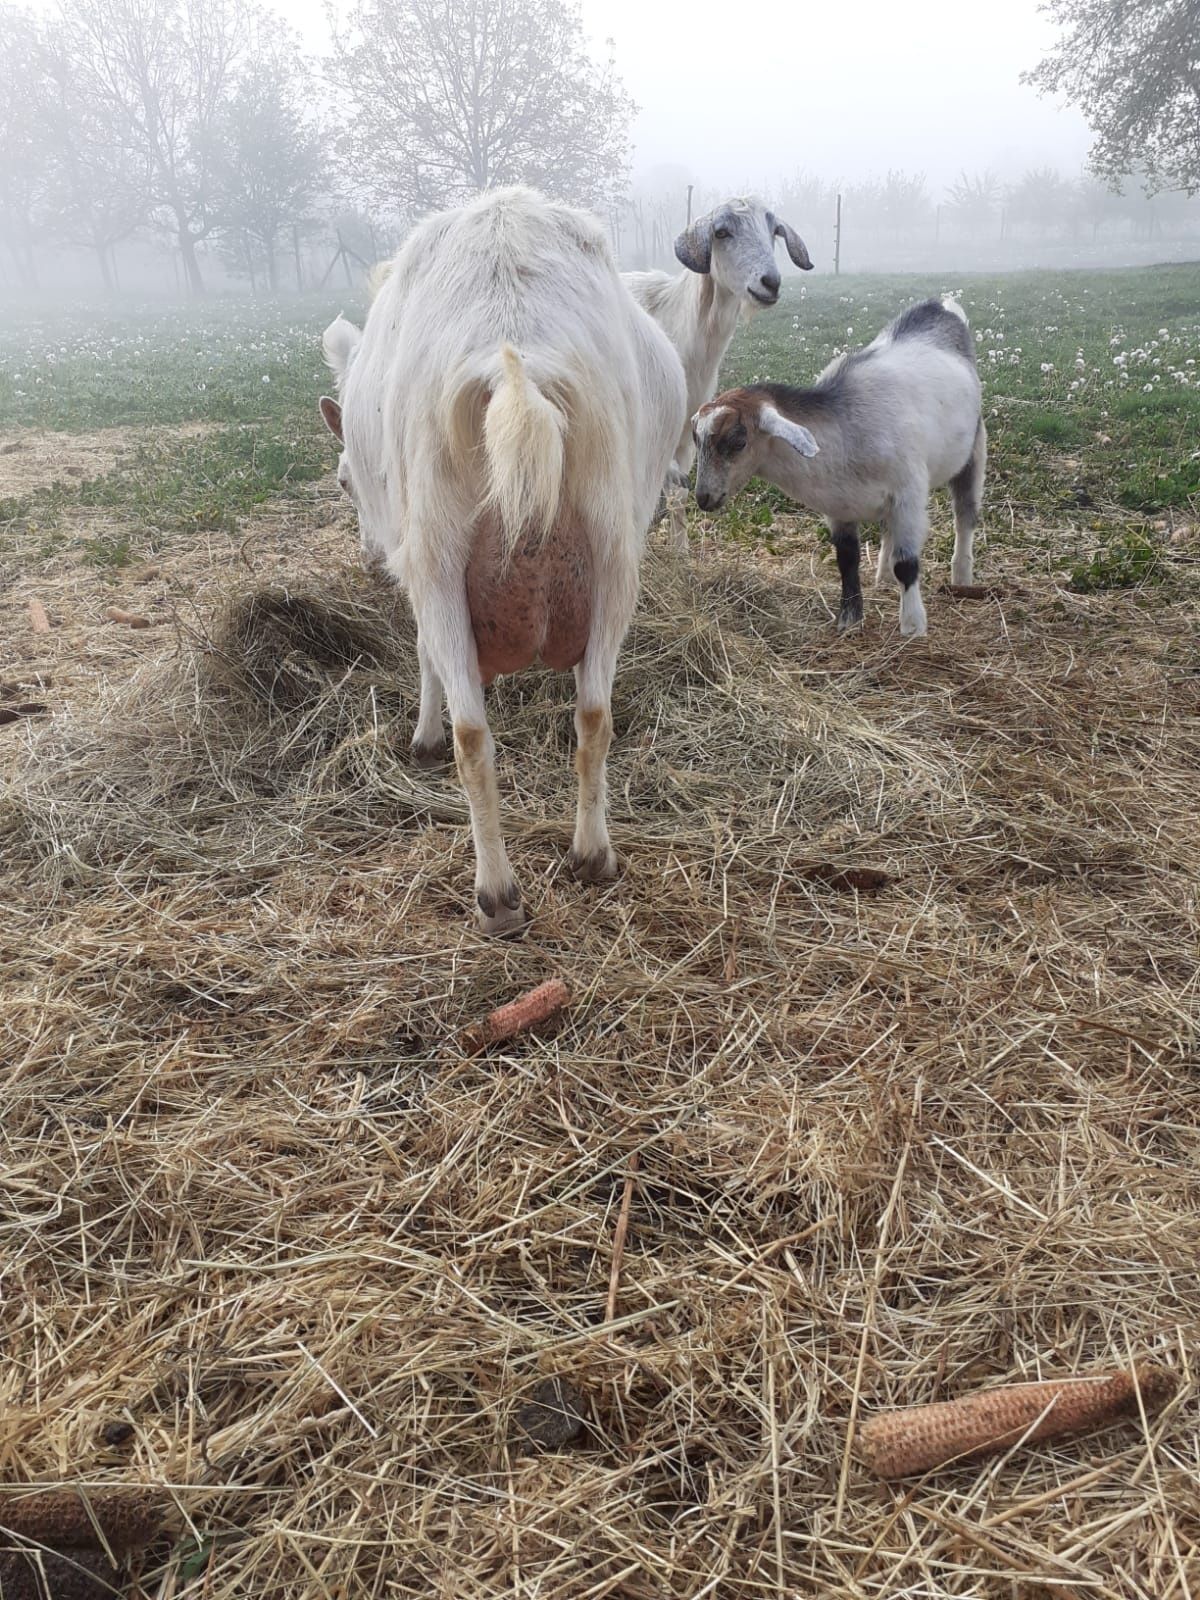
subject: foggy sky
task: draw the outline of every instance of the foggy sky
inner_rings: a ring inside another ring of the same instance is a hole
[[[1081,168],[1091,141],[1085,124],[1077,112],[1060,110],[1020,84],[1019,74],[1037,63],[1055,34],[1033,0],[1012,0],[1000,7],[966,4],[959,0],[769,0],[687,0],[582,0],[586,27],[595,38],[614,37],[619,70],[641,110],[635,129],[637,170],[667,161],[690,167],[695,181],[728,187],[805,168],[827,179],[860,177],[894,168],[925,172],[936,189],[966,169],[992,167],[1008,178],[1037,165],[1056,165],[1069,175]]]
[[[965,169],[993,168],[1006,180],[1038,165],[1054,165],[1070,176],[1080,171],[1091,140],[1078,112],[1060,109],[1020,84],[1019,74],[1036,64],[1055,34],[1034,0],[1010,0],[999,8],[939,0],[705,0],[582,0],[585,25],[598,50],[611,35],[621,76],[641,110],[635,125],[635,174],[665,163],[684,167],[701,186],[770,188],[771,180],[802,167],[828,180],[860,178],[895,168],[925,172],[935,192]],[[312,50],[324,51],[328,38],[322,0],[296,0],[286,11]]]

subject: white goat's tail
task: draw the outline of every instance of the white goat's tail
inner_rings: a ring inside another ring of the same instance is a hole
[[[486,504],[495,508],[501,520],[506,548],[511,551],[524,533],[542,534],[549,530],[559,509],[565,466],[564,437],[568,420],[560,407],[541,393],[530,377],[518,352],[506,343],[499,352],[504,369],[487,405],[483,434],[489,477]]]

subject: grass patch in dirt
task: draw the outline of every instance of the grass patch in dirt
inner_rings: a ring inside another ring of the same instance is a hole
[[[327,435],[310,425],[291,426],[281,423],[268,427],[241,426],[215,429],[199,437],[137,443],[104,474],[71,486],[60,482],[23,497],[0,501],[0,553],[28,551],[36,539],[43,557],[73,538],[86,559],[101,567],[122,566],[137,555],[153,554],[177,536],[216,531],[234,534],[243,519],[267,503],[295,492],[329,472],[331,456]],[[101,513],[105,526],[96,537],[86,533],[91,513]]]
[[[1198,1524],[1195,1385],[1143,1431],[1140,1423],[884,1490],[845,1456],[851,1419],[888,1404],[947,1397],[996,1379],[1072,1373],[1150,1353],[1191,1375],[1200,1300],[1200,1080],[1195,1076],[1198,734],[1194,601],[1041,593],[1008,556],[1005,598],[965,604],[930,593],[931,639],[901,648],[889,621],[836,641],[805,560],[768,565],[733,550],[682,573],[654,560],[616,685],[611,821],[626,873],[611,889],[581,890],[563,871],[573,804],[570,678],[531,673],[491,695],[510,848],[535,918],[525,942],[496,946],[470,931],[471,856],[463,798],[452,777],[416,770],[407,757],[417,692],[412,624],[390,591],[334,569],[230,587],[224,607],[169,661],[47,731],[0,800],[2,1111],[6,1293],[1,1304],[9,1478],[170,1481],[193,1529],[144,1579],[201,1574],[214,1598],[323,1590],[351,1594],[727,1596],[932,1593],[998,1600],[1071,1588],[1135,1600],[1181,1592]],[[454,1043],[463,1024],[555,973],[575,997],[557,1031],[469,1060]],[[570,1448],[530,1456],[514,1431],[515,1410],[547,1376],[575,1385],[586,1427]],[[617,1213],[638,1156],[615,1322],[604,1323]],[[119,1459],[96,1442],[114,1416],[135,1428]]]

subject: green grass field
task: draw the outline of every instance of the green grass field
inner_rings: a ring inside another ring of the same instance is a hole
[[[989,278],[821,278],[788,284],[782,305],[743,327],[725,365],[725,381],[810,381],[835,352],[868,341],[885,321],[917,297],[948,289],[960,296],[976,333],[991,442],[986,539],[1021,545],[1036,565],[1066,572],[1076,588],[1126,586],[1154,578],[1162,522],[1185,516],[1200,487],[1200,267],[1104,273],[1044,274]],[[328,383],[319,354],[319,333],[340,304],[310,300],[283,306],[235,300],[135,314],[81,308],[0,324],[0,429],[66,430],[136,429],[137,447],[116,470],[97,478],[44,484],[25,494],[0,494],[0,559],[24,565],[61,548],[67,507],[102,507],[124,532],[80,553],[106,566],[137,558],[191,532],[232,531],[256,507],[328,472],[334,457],[314,404]],[[795,529],[778,518],[788,505],[776,492],[761,487],[745,495],[718,524],[725,535],[777,548]],[[201,438],[155,438],[155,429],[195,422],[211,425]]]

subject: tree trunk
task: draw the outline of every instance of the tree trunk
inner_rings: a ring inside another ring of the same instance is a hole
[[[264,246],[268,284],[271,294],[276,297],[279,289],[278,268],[275,239],[264,240]]]
[[[304,284],[300,248],[299,230],[298,225],[293,225],[292,233],[297,292],[302,293],[304,289]]]
[[[195,249],[195,242],[186,229],[181,227],[179,231],[179,250],[189,294],[198,297],[205,295],[205,287]]]
[[[97,239],[93,247],[99,264],[105,293],[111,296],[114,292],[115,288],[106,245],[102,240]]]

